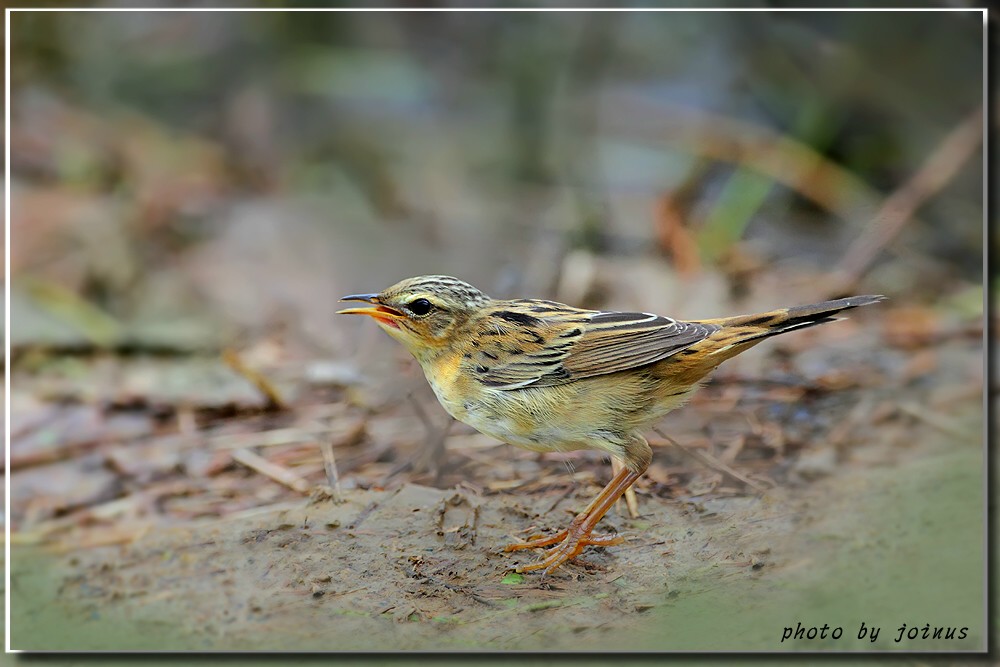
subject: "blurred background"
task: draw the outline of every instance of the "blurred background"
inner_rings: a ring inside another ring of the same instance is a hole
[[[367,320],[334,317],[341,294],[378,291],[408,276],[435,273],[456,275],[495,297],[540,297],[596,308],[648,310],[690,320],[763,310],[853,293],[890,295],[880,312],[857,315],[874,323],[867,339],[849,322],[823,331],[839,352],[809,356],[811,337],[804,335],[728,363],[723,379],[762,374],[776,383],[804,375],[831,389],[867,381],[838,369],[839,360],[870,359],[868,370],[920,391],[944,387],[977,410],[984,281],[983,20],[978,12],[619,12],[607,13],[135,12],[20,12],[10,15],[11,320],[13,524],[31,543],[87,526],[108,528],[95,544],[127,539],[142,522],[221,516],[300,496],[317,483],[333,480],[316,438],[334,442],[342,487],[382,488],[411,479],[445,488],[465,480],[488,488],[498,456],[508,476],[538,476],[535,456],[505,448],[483,455],[494,443],[448,421],[408,355]],[[942,342],[958,340],[979,351],[957,365],[937,356]],[[661,477],[663,489],[695,478],[678,469]],[[752,458],[765,471],[794,447]],[[797,421],[828,429],[835,413]],[[768,414],[785,427],[794,404]],[[810,440],[804,431],[787,441],[801,447]]]
[[[621,13],[15,12],[11,24],[11,332],[15,437],[52,418],[53,404],[72,409],[93,432],[51,435],[21,444],[29,461],[62,458],[62,439],[126,438],[154,431],[178,415],[257,409],[344,388],[375,408],[427,390],[407,355],[367,321],[334,317],[340,295],[380,290],[411,274],[441,273],[459,276],[494,296],[551,297],[582,306],[649,310],[687,318],[722,316],[856,292],[890,294],[897,338],[918,339],[981,314],[983,277],[982,24],[979,13],[829,13],[625,12]],[[107,434],[108,408],[123,431]],[[269,387],[257,387],[256,371],[267,371]]]
[[[492,295],[555,298],[581,306],[648,310],[686,318],[711,317],[809,302],[848,292],[890,294],[894,341],[921,342],[981,315],[983,294],[982,25],[979,13],[757,12],[488,13],[244,12],[14,13],[11,28],[11,328],[15,454],[29,463],[62,460],[70,452],[174,428],[191,429],[217,415],[343,397],[376,410],[418,395],[443,419],[410,357],[368,321],[334,317],[340,295],[380,290],[405,277],[433,272],[459,276]],[[87,486],[101,497],[123,490],[113,471],[105,471],[110,488]],[[761,347],[728,365],[753,364]]]
[[[274,13],[23,13],[12,14],[12,343],[22,345],[212,347],[241,334],[251,339],[279,328],[331,355],[352,344],[362,324],[333,321],[341,294],[379,290],[404,277],[424,273],[456,274],[495,296],[557,296],[581,305],[651,308],[680,316],[717,316],[750,301],[772,305],[835,290],[822,278],[845,260],[852,242],[878,226],[883,202],[912,178],[954,130],[979,109],[982,97],[982,21],[977,13]],[[889,242],[869,240],[877,256],[856,271],[852,287],[925,304],[982,284],[982,159],[974,145]]]

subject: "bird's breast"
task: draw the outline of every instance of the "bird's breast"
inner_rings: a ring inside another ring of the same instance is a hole
[[[427,380],[439,401],[449,414],[461,421],[466,421],[464,417],[466,411],[464,406],[471,391],[461,373],[461,354],[449,354],[436,358],[422,365]]]

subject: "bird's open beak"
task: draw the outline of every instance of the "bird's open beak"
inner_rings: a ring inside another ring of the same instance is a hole
[[[337,314],[357,314],[370,316],[381,322],[396,327],[395,323],[391,320],[404,318],[403,314],[397,310],[378,303],[378,294],[359,294],[357,295],[349,295],[341,298],[340,301],[359,301],[369,303],[374,305],[374,307],[353,308],[344,309],[337,312]]]

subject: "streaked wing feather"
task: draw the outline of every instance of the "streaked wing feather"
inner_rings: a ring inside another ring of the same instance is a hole
[[[517,342],[513,345],[500,345],[500,336],[480,352],[488,361],[476,368],[480,370],[480,382],[495,389],[506,390],[557,385],[583,378],[612,373],[648,365],[668,357],[705,338],[719,327],[709,324],[683,322],[647,313],[607,312],[580,310],[552,302],[532,301],[516,301],[500,317],[490,321],[490,330],[496,328],[498,333],[513,334]],[[529,314],[534,320],[521,327],[512,327],[510,321],[510,309]]]
[[[651,316],[645,313],[615,313],[615,315],[630,315],[635,319],[611,325],[604,325],[598,316],[563,364],[573,377],[579,378],[622,371],[658,362],[706,338],[715,328],[693,323],[677,321],[663,316]]]

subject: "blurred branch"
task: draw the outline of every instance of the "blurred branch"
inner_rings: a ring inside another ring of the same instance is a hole
[[[884,248],[897,237],[907,222],[914,220],[914,214],[925,201],[933,196],[949,183],[982,143],[983,133],[983,108],[979,107],[947,135],[929,156],[914,176],[885,199],[869,226],[856,239],[835,269],[834,292],[839,294],[851,291]]]
[[[287,404],[274,384],[264,375],[248,366],[234,349],[228,348],[222,351],[222,359],[231,369],[245,378],[263,394],[267,400],[266,411],[281,411],[287,409]]]
[[[603,117],[604,127],[625,137],[634,136],[645,144],[656,140],[650,137],[652,131],[657,139],[675,144],[694,156],[735,164],[765,175],[840,218],[850,221],[856,220],[860,211],[876,211],[882,202],[882,195],[850,171],[829,160],[810,147],[788,136],[759,125],[688,106],[658,102],[651,104],[635,98],[617,96],[604,102],[608,110]]]
[[[23,276],[18,279],[28,295],[39,307],[61,321],[66,323],[81,333],[92,346],[101,349],[111,347],[116,341],[121,339],[121,326],[115,318],[73,291],[56,283],[27,276]]]
[[[981,106],[947,136],[910,181],[886,198],[850,171],[829,160],[805,144],[762,126],[686,106],[660,103],[646,105],[642,100],[616,97],[611,112],[605,114],[607,128],[624,136],[642,134],[641,141],[649,141],[650,118],[654,115],[656,136],[681,146],[692,155],[736,164],[765,175],[791,189],[831,213],[848,221],[872,214],[872,221],[849,249],[835,271],[832,294],[850,291],[880,253],[899,233],[907,222],[917,222],[915,211],[949,182],[982,142],[983,130],[983,111]]]
[[[247,449],[238,449],[233,451],[232,458],[239,463],[291,489],[300,493],[308,493],[310,484],[290,470],[271,462]]]
[[[680,184],[657,198],[654,211],[654,231],[660,248],[670,256],[678,273],[683,276],[693,275],[701,269],[701,258],[698,251],[698,244],[694,233],[687,225],[698,194],[702,189],[711,171],[712,161],[701,159],[696,161]]]

